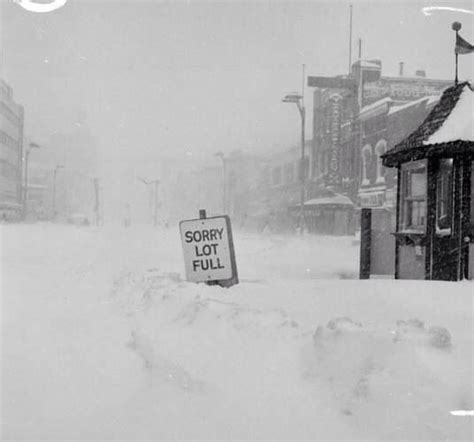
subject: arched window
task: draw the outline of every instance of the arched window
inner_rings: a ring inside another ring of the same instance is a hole
[[[369,170],[370,172],[370,166],[372,158],[372,147],[368,144],[366,144],[362,149],[362,185],[369,185],[370,183]]]
[[[381,156],[386,152],[387,148],[387,144],[385,140],[381,139],[377,143],[375,147],[376,165],[376,183],[380,184],[385,182],[385,167],[383,166]]]

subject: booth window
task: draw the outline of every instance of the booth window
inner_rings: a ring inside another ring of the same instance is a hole
[[[426,166],[424,162],[420,161],[407,164],[402,166],[401,201],[401,229],[407,231],[415,231],[424,232],[426,223],[426,204],[427,182]]]
[[[453,159],[441,159],[439,165],[436,182],[436,229],[438,233],[451,233],[452,215],[452,205],[453,181],[452,177],[453,173]]]

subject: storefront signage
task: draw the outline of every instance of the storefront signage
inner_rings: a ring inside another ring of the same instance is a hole
[[[407,101],[415,100],[426,96],[435,95],[439,95],[448,85],[446,81],[434,82],[425,82],[418,80],[381,80],[374,82],[368,82],[364,84],[363,95],[363,105],[366,105],[386,97],[390,97],[396,100]]]

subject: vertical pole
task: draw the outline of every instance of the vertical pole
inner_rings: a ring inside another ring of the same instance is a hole
[[[56,182],[57,172],[57,168],[55,168],[53,174],[53,196],[52,212],[53,221],[56,217]]]
[[[100,209],[99,203],[100,205],[99,198],[99,181],[98,177],[93,179],[95,198],[95,209],[96,221],[96,225],[98,226],[100,222],[100,214],[99,207]]]
[[[371,221],[372,209],[368,208],[361,208],[361,231],[360,254],[360,264],[359,279],[370,279],[371,263],[371,235],[372,231],[371,226]]]
[[[349,30],[349,56],[348,75],[352,74],[351,73],[352,57],[352,3],[350,6],[350,11]]]
[[[304,206],[305,196],[305,131],[305,106],[304,102],[305,82],[305,66],[303,63],[302,68],[302,96],[300,112],[301,116],[301,167],[300,165],[301,173],[301,186],[300,209],[300,226],[301,230],[300,234],[304,234],[306,227]]]
[[[28,195],[28,163],[30,150],[26,148],[25,155],[25,173],[24,190],[23,194],[24,202],[24,218],[26,218],[28,209],[28,201],[27,203]]]
[[[455,50],[455,85],[459,84],[458,83],[458,52],[456,48]],[[456,29],[456,42],[458,39],[458,32]]]
[[[154,227],[158,226],[157,225],[158,213],[158,180],[155,180],[154,185],[155,183],[154,192]]]
[[[227,195],[226,176],[226,167],[225,160],[224,156],[222,156],[223,170],[223,214],[227,213],[226,212],[226,203]]]

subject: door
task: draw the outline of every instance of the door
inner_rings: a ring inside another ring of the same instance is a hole
[[[460,160],[453,160],[453,158],[443,158],[430,161],[429,175],[429,206],[432,244],[431,249],[431,280],[447,280],[454,281],[462,278],[462,272],[461,268],[463,251],[462,238],[461,212],[462,208],[462,164]]]

